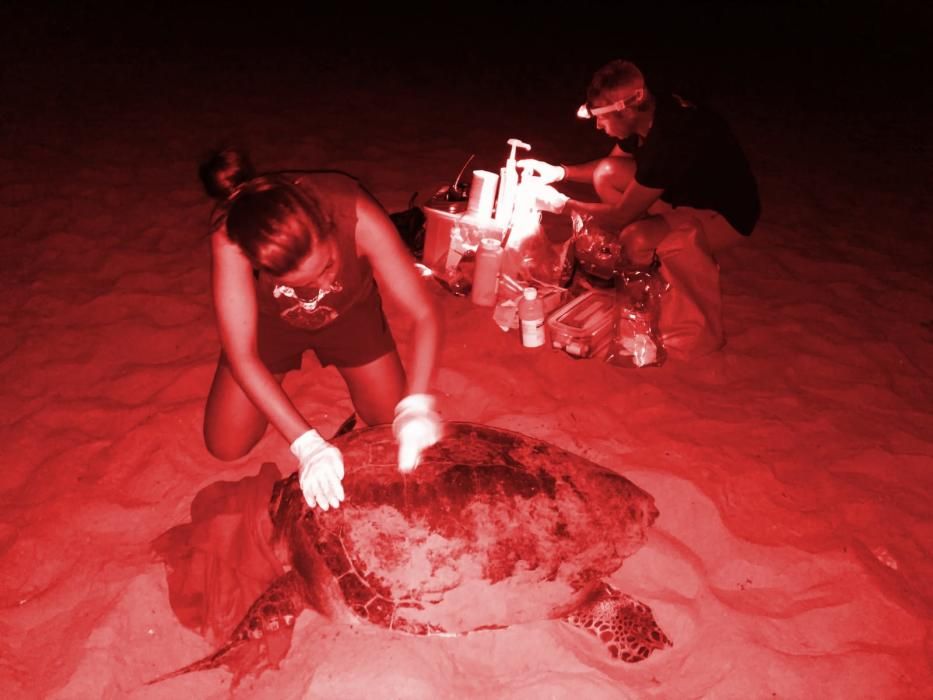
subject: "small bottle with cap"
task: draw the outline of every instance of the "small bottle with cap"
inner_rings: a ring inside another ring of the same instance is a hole
[[[533,348],[544,346],[545,341],[545,331],[544,327],[545,315],[542,300],[538,298],[537,289],[533,287],[526,287],[523,291],[523,295],[518,305],[518,313],[520,325],[522,343],[524,347]]]

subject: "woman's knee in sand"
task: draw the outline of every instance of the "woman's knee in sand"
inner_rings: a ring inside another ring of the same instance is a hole
[[[260,431],[257,426],[254,430],[242,432],[237,430],[219,430],[215,427],[209,425],[205,422],[203,433],[205,447],[214,458],[226,462],[234,461],[249,454],[262,437],[266,429],[265,424]]]

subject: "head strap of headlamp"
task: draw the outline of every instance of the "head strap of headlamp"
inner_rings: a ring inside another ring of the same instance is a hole
[[[635,106],[641,103],[645,97],[645,89],[639,88],[630,95],[605,106],[597,107],[591,107],[586,103],[582,104],[577,111],[577,118],[587,119],[617,111],[621,111],[627,108]]]

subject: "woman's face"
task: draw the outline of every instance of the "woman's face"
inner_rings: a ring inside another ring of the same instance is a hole
[[[293,270],[275,278],[278,283],[294,288],[315,287],[322,289],[329,289],[336,281],[340,266],[340,261],[337,248],[333,240],[318,241],[312,248],[312,252],[305,256]]]

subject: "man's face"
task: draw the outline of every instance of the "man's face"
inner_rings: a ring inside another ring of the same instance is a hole
[[[612,138],[622,140],[634,133],[637,119],[637,114],[634,109],[629,107],[596,116],[595,126]],[[597,108],[612,104],[619,100],[631,97],[631,90],[618,89],[602,94],[593,101],[592,107]]]

